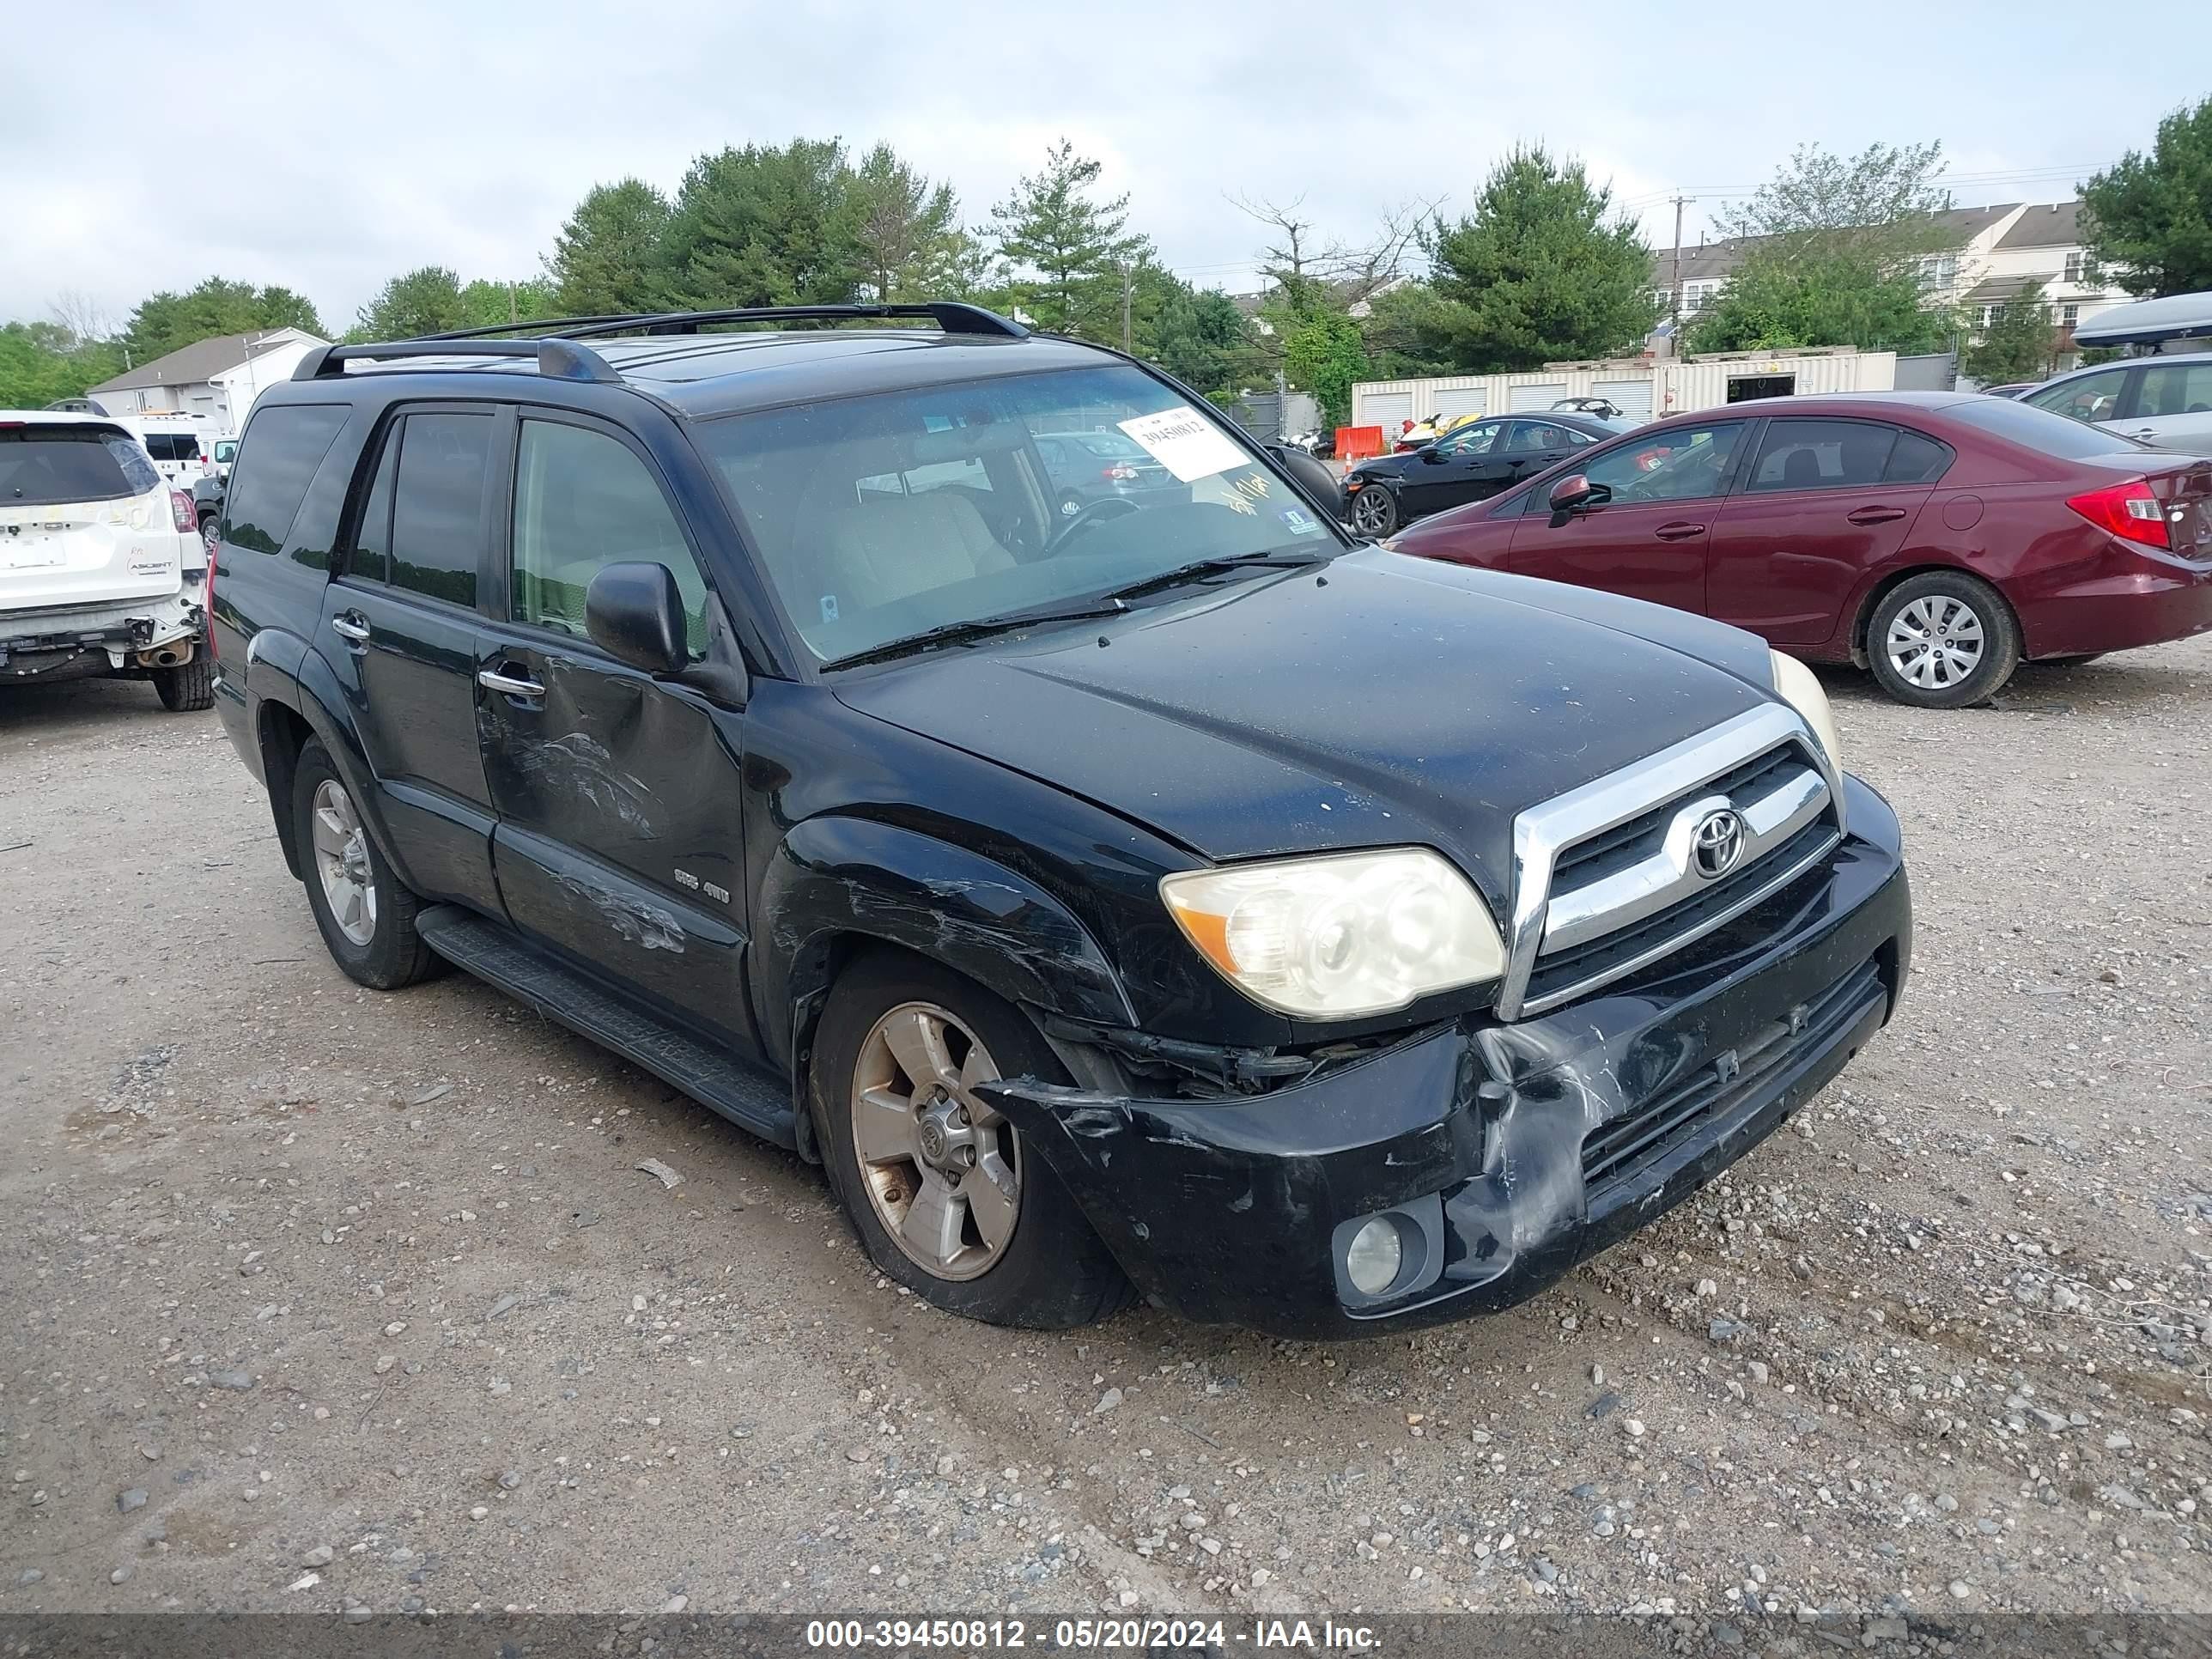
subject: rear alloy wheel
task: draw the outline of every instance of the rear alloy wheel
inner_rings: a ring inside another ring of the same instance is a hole
[[[414,927],[422,900],[394,876],[368,833],[356,803],[320,740],[310,740],[300,753],[293,780],[293,827],[312,911],[327,948],[338,966],[356,981],[373,988],[395,989],[428,976],[441,965]]]
[[[1921,708],[1946,708],[1969,706],[1989,699],[2009,679],[2020,662],[2020,633],[2009,607],[1995,590],[1974,577],[1954,572],[1930,572],[1907,580],[1886,595],[1869,620],[1866,643],[1871,666],[1881,688],[1895,700]]]
[[[1399,526],[1400,513],[1396,499],[1386,485],[1375,482],[1365,485],[1352,500],[1349,520],[1353,529],[1361,535],[1379,539],[1392,533]]]
[[[1017,1128],[975,1091],[1005,1076],[1066,1081],[1056,1056],[1026,1017],[1000,999],[932,961],[885,950],[857,959],[838,977],[817,1030],[810,1072],[811,1098],[826,1170],[869,1256],[879,1270],[942,1310],[995,1324],[1054,1330],[1088,1323],[1117,1310],[1133,1293],[1126,1278],[1046,1161],[1025,1146]]]

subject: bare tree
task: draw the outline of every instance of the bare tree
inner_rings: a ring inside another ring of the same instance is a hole
[[[1406,202],[1385,211],[1377,232],[1364,242],[1352,243],[1321,234],[1314,220],[1304,215],[1304,196],[1283,204],[1231,194],[1229,201],[1275,234],[1262,251],[1261,273],[1281,291],[1294,310],[1304,308],[1324,298],[1335,308],[1346,307],[1366,299],[1402,273],[1407,259],[1441,200]]]
[[[112,314],[90,295],[76,289],[62,291],[50,301],[49,309],[56,323],[70,334],[72,348],[110,337],[114,331]]]

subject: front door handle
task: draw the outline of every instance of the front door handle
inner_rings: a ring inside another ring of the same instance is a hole
[[[1669,541],[1685,540],[1706,534],[1706,526],[1702,523],[1689,521],[1672,521],[1656,527],[1654,533],[1656,538]]]
[[[1905,509],[1892,507],[1870,506],[1853,510],[1846,515],[1848,521],[1855,525],[1868,526],[1899,520],[1905,516]]]
[[[477,678],[479,684],[489,690],[514,697],[539,698],[544,696],[545,687],[526,677],[517,664],[502,663],[497,669],[489,668],[480,671]]]
[[[332,616],[330,624],[332,631],[350,645],[359,645],[367,642],[371,635],[371,629],[359,612],[347,611]]]

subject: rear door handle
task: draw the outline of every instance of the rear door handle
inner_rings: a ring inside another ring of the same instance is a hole
[[[2132,435],[2136,441],[2148,443],[2154,441],[2158,434],[2156,429],[2147,428],[2136,430]]]
[[[1656,538],[1670,541],[1688,539],[1706,534],[1706,526],[1701,523],[1685,521],[1673,521],[1658,526],[1653,531]]]
[[[526,677],[517,664],[503,663],[498,668],[481,670],[477,677],[479,684],[489,690],[514,697],[538,698],[544,696],[545,687]]]
[[[1870,506],[1853,510],[1846,515],[1848,521],[1856,525],[1867,526],[1895,520],[1905,516],[1905,510],[1899,507]]]
[[[332,631],[350,645],[359,645],[367,642],[371,635],[371,628],[358,612],[348,611],[333,616],[330,623]]]

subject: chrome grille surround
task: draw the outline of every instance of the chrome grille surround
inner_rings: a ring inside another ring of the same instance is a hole
[[[1844,830],[1841,777],[1801,715],[1778,701],[1752,710],[1518,815],[1514,826],[1513,916],[1496,1011],[1505,1020],[1546,1012],[1657,961],[1741,915],[1831,854]],[[1649,945],[1567,983],[1530,988],[1543,958],[1589,947],[1725,890],[1725,898],[1703,904],[1680,930],[1662,928]],[[1695,828],[1706,813],[1730,807],[1743,818],[1744,853],[1723,879],[1710,882],[1692,871],[1688,856]],[[1589,878],[1553,891],[1563,860],[1596,847]],[[1639,826],[1633,841],[1618,848],[1602,846],[1602,838],[1629,825]]]

